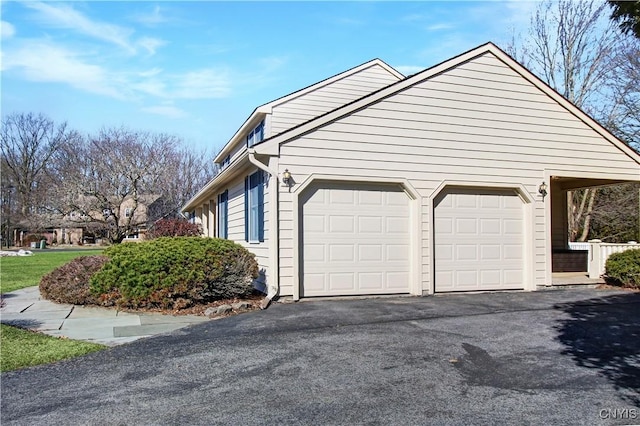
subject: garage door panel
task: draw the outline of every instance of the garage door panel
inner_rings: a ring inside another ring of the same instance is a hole
[[[335,244],[328,246],[329,254],[329,259],[331,262],[342,261],[351,261],[355,260],[354,246],[346,244]]]
[[[310,296],[404,293],[409,292],[409,257],[410,253],[409,234],[409,198],[399,187],[350,184],[341,185],[329,184],[323,188],[310,189],[302,197],[303,228],[302,233],[303,254],[302,265],[302,296]],[[308,285],[310,278],[313,283]]]
[[[523,288],[524,254],[524,237],[523,202],[514,191],[506,190],[460,189],[446,189],[434,203],[434,221],[435,285],[436,291],[458,291],[512,289]]]
[[[398,245],[400,244],[386,244],[386,256],[385,261],[390,262],[401,262],[404,264],[409,257],[410,253],[410,248],[408,244]]]
[[[325,246],[321,244],[311,244],[304,247],[304,253],[305,259],[310,262],[319,262],[324,263],[326,262],[325,253]]]
[[[369,216],[358,216],[358,233],[372,233],[379,234],[383,232],[383,221],[381,217]]]
[[[381,291],[384,287],[384,274],[380,272],[374,273],[362,273],[358,274],[358,288],[362,290],[373,291]]]

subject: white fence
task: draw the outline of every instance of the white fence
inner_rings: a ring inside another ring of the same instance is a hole
[[[569,246],[570,250],[581,250],[588,251],[590,247],[590,243],[588,242],[569,242]]]
[[[611,254],[625,251],[631,249],[635,249],[640,248],[640,244],[633,241],[626,244],[622,243],[603,243],[599,240],[591,240],[587,243],[589,252],[588,257],[588,266],[589,278],[598,279],[604,274],[606,261]]]

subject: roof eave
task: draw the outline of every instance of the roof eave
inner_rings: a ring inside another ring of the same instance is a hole
[[[228,166],[221,172],[212,179],[181,208],[181,212],[188,212],[201,205],[204,201],[208,199],[208,194],[214,192],[215,188],[221,185],[234,175],[234,172],[240,169],[248,164],[249,152],[244,152],[240,157]]]

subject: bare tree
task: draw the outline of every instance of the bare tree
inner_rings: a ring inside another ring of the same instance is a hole
[[[594,0],[577,1],[565,0],[546,0],[539,4],[531,20],[528,37],[522,41],[514,40],[507,50],[567,99],[605,125],[632,146],[637,146],[638,124],[638,85],[636,57],[628,57],[638,54],[637,41],[621,35],[614,23],[607,19],[608,3]],[[592,216],[598,193],[597,187],[568,192],[569,239],[583,241],[588,238]]]
[[[94,136],[89,136],[80,144],[67,144],[62,155],[57,157],[56,167],[58,171],[57,198],[61,213],[79,225],[101,231],[110,242],[117,243],[158,219],[175,215],[184,201],[193,195],[193,191],[200,187],[206,177],[206,172],[202,170],[205,158],[182,147],[182,140],[175,136],[165,134],[133,131],[125,128],[104,129]]]
[[[16,208],[21,220],[34,222],[41,212],[47,209],[50,203],[49,194],[49,163],[62,146],[77,136],[77,133],[69,130],[66,123],[56,124],[43,114],[24,113],[7,115],[2,121],[2,128],[0,132],[0,144],[2,155],[2,180],[5,187],[10,186],[14,189]]]
[[[627,242],[632,240],[640,241],[640,224],[639,220],[640,210],[640,183],[628,183],[601,188],[596,204],[593,210],[591,230],[591,238],[597,238],[607,242]]]
[[[636,151],[640,152],[640,39],[626,38],[619,45],[618,53],[613,60],[614,71],[609,76],[607,87],[612,98],[613,107],[599,112],[603,124],[609,128],[612,132]]]

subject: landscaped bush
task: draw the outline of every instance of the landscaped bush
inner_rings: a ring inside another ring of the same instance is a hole
[[[622,252],[612,254],[608,259],[605,266],[605,275],[607,279],[615,284],[638,288],[640,288],[640,249],[633,249]]]
[[[201,235],[201,227],[197,224],[195,224],[183,219],[161,219],[154,223],[150,230],[146,234],[149,239],[164,237],[191,236],[197,236]]]
[[[98,304],[98,298],[91,294],[89,281],[92,275],[102,268],[109,259],[105,256],[81,256],[55,269],[41,279],[39,286],[41,295],[46,299],[62,303],[66,303],[79,305]]]
[[[148,308],[181,309],[197,304],[201,304],[220,299],[247,296],[253,292],[252,282],[258,275],[258,267],[253,254],[241,246],[228,240],[196,237],[184,237],[170,238],[165,237],[137,243],[126,243],[110,247],[104,252],[111,260],[91,278],[91,289],[93,294],[98,297],[103,305],[116,305],[127,308]]]

